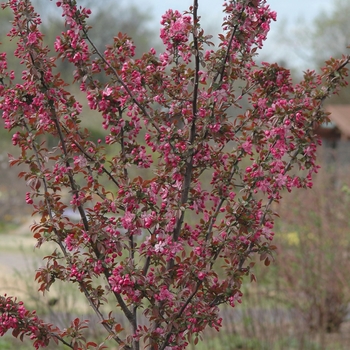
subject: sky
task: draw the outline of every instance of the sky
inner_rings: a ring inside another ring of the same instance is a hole
[[[270,6],[272,10],[276,11],[281,19],[287,18],[292,21],[301,16],[311,19],[317,14],[324,10],[330,9],[332,6],[332,0],[268,0],[267,2]],[[152,0],[143,2],[151,5],[151,10],[156,17],[160,17],[168,8],[177,9],[181,11],[186,9],[194,2],[191,0]],[[199,11],[203,13],[203,16],[209,14],[213,17],[221,18],[221,5],[223,1],[217,0],[215,6],[213,0],[199,0]],[[129,0],[129,2],[137,3],[137,0]]]
[[[260,53],[262,60],[272,61],[285,64],[290,68],[294,68],[300,71],[309,68],[314,68],[313,62],[310,62],[309,57],[311,53],[307,48],[308,46],[302,44],[306,41],[302,35],[302,42],[295,42],[295,32],[299,29],[301,24],[311,29],[313,20],[324,11],[330,11],[333,5],[336,0],[266,0],[271,9],[277,12],[277,22],[271,23],[271,30],[265,43],[264,48]],[[159,32],[161,16],[170,8],[179,10],[181,12],[185,11],[193,4],[193,0],[145,0],[141,2],[138,0],[108,0],[109,3],[118,2],[127,7],[131,5],[139,7],[142,2],[141,12],[143,10],[153,18],[151,26],[154,31],[155,35],[159,36]],[[207,34],[213,34],[215,38],[221,29],[222,15],[222,4],[224,0],[199,0],[199,14],[202,18],[202,25]],[[85,0],[85,2],[96,5],[96,0]],[[51,4],[55,9],[54,0]],[[40,2],[45,0],[36,0]]]
[[[276,60],[290,60],[290,64],[296,68],[306,69],[307,62],[293,50],[287,53],[285,47],[281,53],[281,47],[280,43],[281,37],[279,34],[284,27],[284,35],[293,35],[294,30],[298,28],[298,23],[303,23],[311,26],[313,19],[324,11],[331,11],[334,0],[268,0],[267,2],[272,10],[277,11],[277,22],[271,23],[271,30],[262,52],[262,56],[271,57]],[[218,32],[220,30],[222,14],[222,0],[199,0],[199,13],[202,17],[203,22],[208,29],[207,30]],[[159,27],[159,22],[162,15],[168,8],[177,9],[181,12],[189,8],[193,1],[191,0],[150,0],[143,3],[150,6],[149,9],[154,19],[154,24],[155,28]],[[127,2],[137,4],[139,0],[130,0]]]

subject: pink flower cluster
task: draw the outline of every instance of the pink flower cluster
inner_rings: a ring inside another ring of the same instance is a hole
[[[162,16],[161,25],[163,26],[160,31],[160,36],[165,46],[167,51],[163,56],[163,61],[165,64],[171,62],[171,56],[175,56],[180,55],[186,63],[189,63],[191,55],[186,44],[189,40],[189,36],[193,30],[192,27],[192,20],[190,16],[183,15],[178,11],[169,10]]]
[[[143,284],[140,279],[136,281],[135,277],[129,274],[124,272],[124,268],[122,266],[118,266],[113,270],[112,275],[109,279],[109,282],[112,290],[116,293],[121,294],[126,296],[128,300],[132,303],[138,303],[141,299],[141,292],[136,287],[136,283],[138,287]]]
[[[18,336],[29,335],[34,342],[33,345],[37,349],[45,347],[49,344],[51,336],[51,325],[46,324],[36,316],[35,312],[30,312],[26,310],[22,302],[5,295],[0,297],[0,336],[2,336],[9,330],[13,330],[13,334],[17,337]]]
[[[172,51],[173,47],[179,45],[188,41],[192,26],[191,24],[192,20],[190,16],[186,16],[182,15],[179,11],[168,10],[162,17],[161,24],[163,26],[160,32],[160,37],[163,41],[166,46],[167,50]]]

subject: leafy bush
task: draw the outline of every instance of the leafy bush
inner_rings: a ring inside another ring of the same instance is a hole
[[[255,57],[276,17],[264,0],[225,2],[223,30],[218,47],[212,49],[211,35],[206,35],[201,27],[197,0],[185,15],[171,9],[162,16],[160,36],[165,48],[158,56],[152,48],[139,59],[134,58],[135,48],[130,38],[120,32],[101,53],[90,38],[88,21],[91,11],[72,0],[56,1],[65,19],[66,30],[59,35],[54,44],[57,55],[53,57],[43,42],[39,17],[28,0],[11,0],[2,5],[14,12],[13,27],[8,35],[19,40],[15,55],[25,67],[19,84],[13,83],[15,73],[7,71],[6,54],[0,54],[1,100],[5,128],[13,130],[12,143],[21,150],[19,157],[10,157],[11,165],[26,164],[27,170],[20,173],[30,188],[25,200],[41,218],[32,228],[38,248],[50,240],[58,245],[36,274],[40,292],[46,293],[57,280],[77,285],[98,317],[107,334],[123,349],[185,349],[192,339],[195,345],[200,334],[207,326],[219,330],[223,321],[219,315],[219,305],[228,304],[234,306],[242,300],[242,280],[247,276],[254,280],[250,258],[256,254],[268,266],[271,260],[274,219],[271,204],[281,200],[282,191],[312,187],[312,174],[317,173],[315,125],[325,122],[327,115],[322,109],[323,102],[343,84],[349,58],[327,61],[322,76],[308,70],[300,84],[292,84],[289,71],[275,64],[256,64]],[[30,336],[36,348],[60,342],[72,349],[102,349],[106,346],[86,339],[86,329],[94,326],[77,317],[64,329],[46,323],[14,297],[0,296],[0,335],[12,329],[15,337]],[[103,141],[94,142],[88,130],[81,127],[82,106],[66,89],[66,82],[52,72],[59,57],[74,66],[74,80],[85,94],[90,108],[101,114],[101,127],[108,133]],[[68,207],[80,214],[80,219],[77,223],[64,214]],[[249,100],[249,108],[241,112],[242,98]],[[47,144],[49,134],[57,143]],[[107,304],[109,312],[103,312],[102,304]],[[120,322],[116,309],[124,316]],[[108,304],[107,296],[115,299]]]

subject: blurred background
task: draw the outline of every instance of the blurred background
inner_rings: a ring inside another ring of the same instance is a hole
[[[340,94],[327,101],[326,108],[330,113],[330,123],[316,130],[322,139],[323,144],[319,151],[320,173],[316,176],[314,189],[286,194],[280,206],[276,208],[282,219],[277,219],[275,241],[277,251],[274,262],[267,268],[260,263],[256,263],[257,282],[245,283],[243,303],[233,309],[222,307],[223,327],[220,333],[208,330],[195,349],[221,349],[225,350],[242,349],[308,349],[337,350],[350,348],[350,217],[349,213],[350,193],[350,90],[346,87]],[[350,37],[350,0],[269,0],[270,7],[278,13],[277,22],[272,24],[270,36],[256,61],[276,62],[290,69],[296,82],[301,79],[303,70],[310,69],[319,70],[326,59],[349,53]],[[0,292],[19,294],[50,320],[64,325],[79,297],[76,290],[63,289],[69,295],[64,299],[59,289],[50,297],[43,299],[37,295],[32,269],[41,253],[35,253],[28,226],[32,222],[31,209],[24,200],[27,189],[24,181],[16,179],[20,168],[8,168],[8,154],[19,152],[11,146],[11,133],[0,127]],[[136,0],[112,1],[89,1],[79,1],[93,10],[91,34],[98,48],[102,49],[119,31],[128,33],[135,40],[137,57],[152,47],[161,50],[159,35],[160,16],[169,8],[185,11],[191,4],[191,0],[153,0],[141,2]],[[53,1],[37,0],[33,2],[43,19],[42,29],[49,47],[53,47],[55,36],[63,30],[62,18]],[[219,33],[221,24],[221,2],[201,0],[199,10],[206,34]],[[6,35],[10,28],[11,14],[6,11],[0,11],[0,34],[1,50],[8,53],[10,67],[17,72],[22,72],[19,62],[11,56],[16,44],[9,41]],[[85,107],[83,123],[90,128],[93,138],[103,138],[99,120],[93,117],[93,113]],[[72,69],[67,63],[58,61],[58,68],[65,79],[71,81]],[[11,338],[0,339],[0,349],[12,349],[14,345]],[[71,86],[71,91],[84,103],[78,87]],[[30,349],[29,344],[15,343],[18,349]],[[75,312],[90,313],[87,308]]]

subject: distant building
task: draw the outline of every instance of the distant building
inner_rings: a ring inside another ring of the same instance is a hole
[[[330,113],[329,118],[331,122],[323,124],[315,131],[320,135],[323,140],[328,141],[335,142],[340,140],[344,140],[349,141],[350,139],[350,104],[348,105],[329,105],[325,107],[326,111]]]
[[[329,123],[324,123],[316,129],[316,133],[321,137],[323,146],[324,159],[327,163],[332,162],[332,164],[337,166],[350,165],[350,104],[348,105],[329,105],[325,107],[326,111],[330,113],[329,117],[330,121]]]

